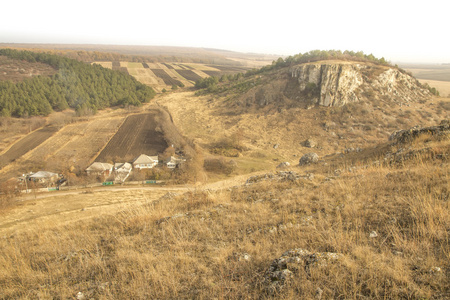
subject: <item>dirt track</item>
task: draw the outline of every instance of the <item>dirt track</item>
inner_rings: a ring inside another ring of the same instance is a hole
[[[204,190],[212,190],[223,189],[238,185],[242,185],[250,175],[242,175],[217,182],[200,185],[166,186],[159,187],[153,186],[136,186],[85,188],[84,189],[46,193],[35,194],[31,193],[17,200],[17,205],[10,210],[2,212],[0,219],[0,236],[6,236],[18,231],[55,224],[64,224],[97,217],[101,215],[111,215],[121,211],[137,208],[141,205],[157,200],[169,192],[178,194],[182,194],[188,191],[197,189]]]
[[[25,154],[38,146],[58,131],[58,128],[53,126],[47,126],[38,130],[37,130],[26,136],[17,142],[9,149],[2,155],[0,157],[0,168],[1,168]]]

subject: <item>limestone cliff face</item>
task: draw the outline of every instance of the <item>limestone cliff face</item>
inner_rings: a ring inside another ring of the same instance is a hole
[[[323,63],[312,63],[299,65],[289,68],[289,76],[297,82],[297,89],[291,87],[289,98],[293,97],[298,99],[305,98],[305,94],[309,96],[311,101],[323,106],[340,106],[352,102],[359,101],[371,94],[374,97],[385,96],[407,102],[429,97],[430,95],[428,91],[421,88],[413,77],[402,73],[397,69],[381,66],[373,66],[365,64],[344,62],[340,63],[325,62]]]
[[[312,105],[331,106],[341,106],[349,103],[361,101],[379,101],[403,104],[427,99],[431,97],[430,91],[422,88],[415,78],[394,68],[368,63],[341,61],[325,61],[321,62],[301,64],[275,72],[264,78],[260,77],[262,83],[256,85],[241,96],[238,105],[248,106],[257,105],[261,107],[272,105],[278,106],[282,105],[290,107],[297,106],[304,106],[308,107]]]

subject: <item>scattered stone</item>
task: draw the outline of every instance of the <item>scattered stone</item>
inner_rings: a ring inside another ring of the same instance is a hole
[[[328,131],[330,129],[336,127],[336,123],[332,121],[327,121],[324,123],[323,124],[324,129]]]
[[[276,144],[272,147],[275,149],[277,149],[279,146],[279,144]]]
[[[280,163],[277,167],[278,168],[285,168],[290,166],[290,163],[288,162],[284,162]]]
[[[81,292],[78,292],[76,298],[78,300],[82,300],[86,299],[85,295]]]
[[[261,175],[257,175],[249,177],[246,182],[246,185],[248,185],[262,181],[270,180],[274,180],[287,181],[285,180],[293,181],[297,180],[300,177],[296,172],[292,171],[278,171],[274,174],[272,173],[268,173]]]
[[[370,232],[369,236],[370,238],[374,238],[378,237],[378,235],[376,231],[371,231],[373,232]]]
[[[346,149],[345,148],[344,153],[348,154],[346,153],[356,152],[360,152],[363,150],[359,147],[355,148],[351,147]]]
[[[332,263],[340,259],[343,255],[341,254],[328,252],[314,253],[309,252],[308,250],[298,248],[296,249],[292,249],[282,254],[280,258],[274,259],[265,274],[264,281],[266,285],[266,290],[271,293],[273,293],[279,290],[297,273],[302,269],[309,273],[310,267],[327,267],[329,263]]]
[[[233,254],[227,258],[230,260],[237,261],[250,261],[251,259],[251,255],[247,253],[243,253],[233,252]]]
[[[319,286],[316,290],[315,297],[315,299],[320,300],[321,300],[323,292],[323,291]]]
[[[448,138],[450,127],[450,121],[446,119],[441,121],[440,125],[436,126],[427,127],[423,128],[419,126],[416,126],[406,130],[400,130],[395,132],[390,135],[389,140],[395,143],[403,143],[410,142],[416,138],[423,134],[427,134],[429,135],[436,136],[439,138]]]
[[[442,272],[442,269],[439,267],[433,267],[429,270],[431,271],[429,272],[434,274]]]
[[[313,163],[317,163],[319,159],[319,157],[316,153],[310,152],[312,153],[308,153],[302,156],[299,161],[299,165],[307,165]]]
[[[313,148],[317,146],[317,144],[315,140],[311,139],[307,139],[304,143],[304,146],[309,148]]]
[[[178,196],[178,194],[173,192],[167,192],[167,193],[160,197],[159,200],[171,200],[177,196]]]

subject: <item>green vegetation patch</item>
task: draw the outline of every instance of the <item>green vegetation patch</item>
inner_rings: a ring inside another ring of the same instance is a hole
[[[132,77],[126,74],[108,69],[96,64],[92,65],[80,62],[75,60],[46,53],[36,53],[29,51],[20,51],[8,49],[0,49],[0,54],[13,59],[47,64],[56,69],[57,73],[51,76],[39,76],[17,83],[6,81],[0,82],[0,115],[21,117],[39,115],[48,115],[54,110],[63,110],[70,107],[75,109],[79,115],[94,113],[99,109],[120,105],[139,105],[150,100],[156,94],[152,88],[140,83]]]

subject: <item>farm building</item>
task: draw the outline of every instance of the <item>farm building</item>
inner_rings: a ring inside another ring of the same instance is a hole
[[[126,162],[127,163],[115,163],[114,165],[114,169],[115,181],[119,181],[123,182],[127,179],[130,174],[132,170],[132,166],[130,163]]]
[[[132,164],[133,164],[133,168],[138,169],[147,169],[152,168],[158,165],[159,162],[158,157],[159,156],[150,156],[143,154],[142,154],[134,160]]]
[[[27,177],[29,181],[31,181],[46,184],[52,184],[57,182],[60,176],[56,173],[45,171],[39,171],[37,172],[32,174],[28,176]]]
[[[95,162],[89,166],[85,171],[86,171],[88,175],[100,175],[109,176],[112,172],[114,167],[113,165],[108,163]]]
[[[168,168],[173,169],[177,167],[178,165],[184,161],[186,160],[184,159],[179,158],[172,156],[171,156],[165,160],[164,163],[167,167]]]

